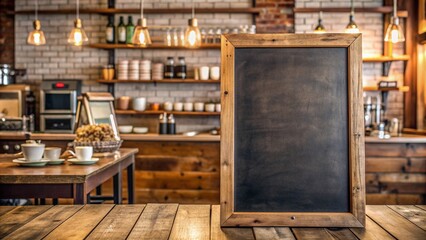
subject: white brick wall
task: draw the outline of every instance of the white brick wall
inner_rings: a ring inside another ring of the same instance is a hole
[[[359,13],[355,12],[355,20],[362,34],[363,42],[363,55],[381,55],[383,52],[383,31],[383,14],[371,13]],[[399,62],[393,62],[388,79],[382,76],[382,64],[378,63],[363,63],[363,84],[367,86],[376,85],[379,80],[397,80],[399,85],[403,86],[403,63]],[[323,24],[328,32],[343,32],[349,21],[349,13],[339,13],[323,12]],[[297,33],[308,33],[313,31],[317,24],[318,18],[318,13],[295,13],[295,29]],[[403,116],[403,94],[398,92],[390,92],[388,98],[386,118],[391,118],[396,117],[402,120]],[[314,1],[308,0],[296,0],[296,8],[311,7],[350,7],[350,0],[318,0]],[[377,7],[382,6],[383,0],[354,0],[354,7]],[[394,49],[394,53],[398,54],[402,54],[402,44],[398,44]],[[381,95],[377,92],[367,92],[366,95],[377,96]]]

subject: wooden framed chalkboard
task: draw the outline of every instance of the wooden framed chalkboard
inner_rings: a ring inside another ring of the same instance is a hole
[[[361,34],[238,34],[222,36],[221,55],[222,73],[221,96],[222,105],[221,126],[221,226],[301,226],[324,227],[363,227],[365,223],[365,196],[363,118]]]

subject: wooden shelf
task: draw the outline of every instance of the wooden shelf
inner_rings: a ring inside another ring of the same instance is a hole
[[[111,80],[113,81],[105,80],[97,80],[98,83],[110,84],[123,83],[155,83],[153,84],[162,83],[191,83],[204,84],[211,83],[220,84],[220,80],[204,80],[186,79],[165,79],[161,80]]]
[[[79,9],[80,14],[140,14],[140,8],[88,8],[86,9]],[[196,14],[209,13],[225,13],[258,14],[261,12],[261,8],[196,8]],[[191,8],[154,8],[150,9],[144,8],[144,14],[177,14],[181,13],[186,14],[193,12]],[[61,14],[75,14],[76,9],[46,9],[44,10],[38,10],[38,14],[56,15]],[[34,9],[29,10],[19,10],[14,12],[14,14],[34,14]]]
[[[409,90],[409,86],[404,86],[392,88],[383,88],[379,89],[378,86],[364,86],[363,89],[365,91],[380,91],[384,92],[391,91],[395,91],[408,92]]]
[[[334,7],[330,7],[328,8],[295,8],[293,9],[294,13],[314,13],[322,11],[323,12],[343,13],[347,12],[348,14],[351,10],[351,8]],[[360,8],[355,8],[355,13],[381,13],[383,14],[392,13],[393,9],[392,6],[383,6],[381,7]],[[398,16],[401,17],[406,17],[408,16],[408,12],[406,10],[402,10],[397,12]]]
[[[168,111],[160,110],[156,111],[150,110],[143,111],[127,110],[120,110],[116,109],[115,112],[118,115],[159,115],[165,112],[167,112],[169,114],[179,115],[198,116],[220,116],[220,112],[195,112],[175,111]]]
[[[375,62],[380,63],[398,61],[407,61],[411,58],[407,55],[398,55],[400,56],[395,56],[391,57],[387,56],[377,56],[363,57],[363,62]]]
[[[116,44],[98,43],[94,43],[96,44],[92,44],[86,45],[91,48],[106,49],[163,49],[167,50],[171,49],[178,50],[187,50],[208,49],[220,49],[220,44],[203,44],[201,47],[197,48],[188,48],[181,46],[167,46],[163,44],[153,44],[147,47],[133,46],[135,45],[127,44]]]

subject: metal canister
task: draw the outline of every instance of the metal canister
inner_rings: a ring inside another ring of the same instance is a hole
[[[1,64],[0,67],[0,85],[5,85],[14,84],[15,82],[15,71],[13,70],[11,65],[7,64]]]

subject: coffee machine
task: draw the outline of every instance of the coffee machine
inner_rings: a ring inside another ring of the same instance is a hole
[[[384,115],[385,107],[380,96],[364,96],[364,115],[365,131],[366,135],[371,135],[375,130],[379,130],[380,124],[384,121],[383,117]]]

